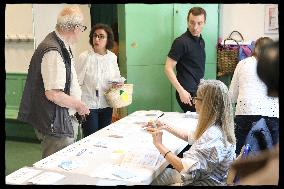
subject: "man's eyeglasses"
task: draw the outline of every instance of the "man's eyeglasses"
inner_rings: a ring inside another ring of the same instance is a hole
[[[193,98],[192,99],[192,103],[195,104],[196,104],[197,99],[198,100],[202,101],[202,98],[195,97]]]
[[[105,35],[99,34],[100,35],[94,34],[93,37],[94,38],[96,39],[98,36],[99,40],[105,39],[107,37]]]
[[[82,32],[86,31],[87,27],[88,26],[80,25],[76,25],[76,27],[80,27],[81,32]]]

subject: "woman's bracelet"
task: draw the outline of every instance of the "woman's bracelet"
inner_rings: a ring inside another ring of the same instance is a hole
[[[165,153],[164,158],[165,158],[167,154],[171,152],[170,149],[169,151]]]

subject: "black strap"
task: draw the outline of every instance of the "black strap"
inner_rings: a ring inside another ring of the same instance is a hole
[[[68,51],[65,46],[62,40],[57,36],[55,32],[53,34],[58,42],[62,50],[62,54],[64,63],[65,64],[66,72],[66,81],[65,85],[64,92],[65,93],[69,95],[70,95],[71,78],[71,58]],[[73,57],[73,56],[70,46],[69,47],[70,53],[72,57]]]
[[[228,38],[234,39],[239,42],[244,41],[244,39],[241,33],[237,31],[232,31]],[[241,40],[237,40],[234,38],[232,38],[233,33],[237,33],[241,38]]]
[[[69,45],[69,50],[71,55],[71,59],[74,57],[71,49]]]

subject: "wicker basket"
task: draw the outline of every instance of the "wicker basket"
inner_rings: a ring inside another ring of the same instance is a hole
[[[237,31],[232,31],[227,39],[224,40],[224,45],[218,44],[217,49],[217,76],[221,76],[231,74],[233,74],[238,62],[239,62],[239,54],[240,46],[238,42],[240,42],[244,41],[244,39],[241,33]],[[228,40],[232,40],[235,41],[236,45],[226,45],[226,41]],[[240,39],[236,39],[237,35],[238,37]],[[235,34],[236,34],[235,37],[234,34]]]
[[[233,74],[238,62],[239,62],[239,49],[240,47],[237,41],[231,38],[228,38],[224,41],[224,45],[218,45],[217,50],[217,67],[218,71],[217,75],[220,76],[231,74]],[[225,43],[227,40],[231,40],[235,41],[237,45],[232,47],[232,46],[226,45]]]
[[[124,84],[122,87],[118,88],[110,88],[110,90],[105,93],[105,96],[108,103],[111,107],[115,108],[119,108],[127,106],[131,104],[132,102],[133,84]]]

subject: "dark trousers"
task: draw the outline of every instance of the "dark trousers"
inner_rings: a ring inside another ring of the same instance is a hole
[[[184,113],[188,111],[195,112],[196,112],[195,106],[193,103],[191,107],[189,104],[185,104],[181,102],[180,97],[178,92],[176,90],[176,99],[179,105],[184,112]],[[192,98],[195,97],[196,97],[196,92],[189,92]]]
[[[101,129],[111,124],[112,116],[113,109],[109,107],[101,109],[90,109],[90,114],[86,117],[86,121],[82,123],[82,128],[84,137],[88,136]]]
[[[256,115],[236,115],[234,120],[235,122],[235,133],[237,142],[236,145],[236,154],[239,155],[240,151],[244,144],[245,146],[245,141],[248,134],[253,125],[251,124],[254,122],[256,122],[262,118],[264,118],[267,126],[270,132],[272,138],[273,144],[274,145],[278,143],[279,139],[279,119],[275,117],[271,117]]]

